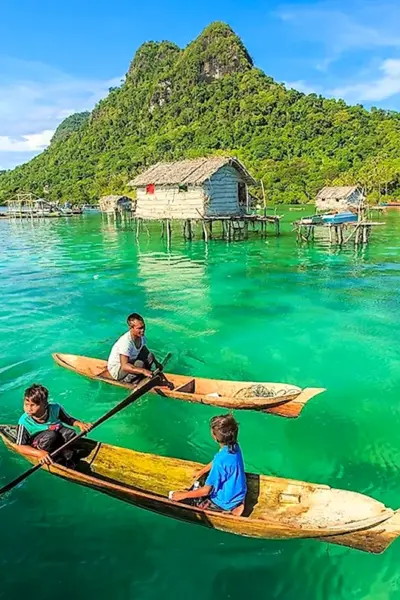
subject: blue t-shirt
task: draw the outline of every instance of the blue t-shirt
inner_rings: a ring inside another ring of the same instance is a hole
[[[247,487],[242,454],[239,445],[237,443],[230,452],[228,446],[223,446],[215,456],[212,465],[212,467],[206,480],[205,485],[213,487],[209,497],[216,505],[225,510],[231,510],[243,502],[247,491]]]

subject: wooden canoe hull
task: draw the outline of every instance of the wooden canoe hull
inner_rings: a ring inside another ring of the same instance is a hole
[[[172,518],[242,536],[267,539],[297,539],[312,538],[380,554],[400,533],[400,513],[387,508],[381,503],[367,496],[353,492],[333,489],[328,486],[281,478],[252,474],[247,474],[248,491],[244,516],[236,517],[229,513],[219,513],[185,505],[168,499],[168,491],[190,486],[194,472],[203,466],[199,463],[144,453],[105,444],[92,440],[85,439],[80,441],[80,449],[83,453],[77,469],[69,469],[60,465],[43,468],[61,478],[93,489],[141,508]],[[20,454],[19,447],[15,445],[16,427],[0,425],[0,435],[8,448]]]
[[[325,388],[308,388],[302,389],[297,386],[282,383],[250,382],[243,382],[209,379],[166,373],[165,378],[174,385],[172,390],[167,385],[154,388],[153,392],[161,396],[197,403],[230,409],[256,410],[291,418],[298,417],[307,402],[316,395],[323,392]],[[134,389],[135,385],[121,382],[114,380],[107,371],[107,361],[83,356],[69,354],[53,353],[53,357],[57,364],[86,377],[113,385],[130,389]],[[270,394],[264,396],[256,394]]]

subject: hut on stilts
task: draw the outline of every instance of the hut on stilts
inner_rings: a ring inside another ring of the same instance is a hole
[[[121,217],[131,216],[135,209],[135,200],[127,196],[123,195],[107,195],[99,198],[99,203],[100,211],[108,215],[112,215],[116,217],[120,216]]]
[[[190,241],[194,236],[195,225],[200,222],[203,237],[206,241],[213,237],[213,225],[218,221],[224,239],[247,238],[249,223],[258,224],[265,231],[266,223],[273,221],[279,231],[279,219],[274,217],[261,217],[249,214],[251,199],[248,186],[255,186],[256,182],[246,169],[237,159],[230,157],[203,157],[203,158],[183,160],[171,163],[159,163],[151,167],[131,181],[129,185],[135,189],[137,201],[135,216],[137,223],[137,231],[139,231],[141,221],[156,220],[162,222],[162,236],[165,232],[168,240],[171,236],[171,221],[183,221],[183,236]]]
[[[310,217],[304,217],[294,223],[298,241],[303,242],[315,241],[315,231],[323,227],[329,233],[329,243],[341,246],[350,242],[356,245],[367,244],[369,240],[372,227],[384,224],[380,222],[368,221],[366,198],[364,191],[359,185],[352,186],[328,186],[321,189],[316,198],[315,204],[316,214]]]

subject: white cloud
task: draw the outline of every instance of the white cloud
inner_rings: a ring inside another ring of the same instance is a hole
[[[333,89],[330,94],[336,97],[341,97],[351,102],[368,102],[381,101],[394,96],[400,93],[400,59],[395,59],[391,58],[383,61],[379,68],[380,76],[364,81]]]
[[[318,86],[309,84],[303,80],[296,80],[298,81],[284,82],[284,84],[288,89],[292,89],[292,88],[301,92],[308,95],[313,93],[318,94],[320,93],[320,90]]]
[[[121,77],[102,80],[89,78],[75,77],[45,64],[0,56],[0,168],[9,168],[18,164],[25,158],[29,159],[47,146],[54,131],[61,121],[74,112],[92,109],[97,102],[108,93],[108,88],[120,84]]]
[[[356,50],[368,50],[382,48],[400,48],[400,35],[398,25],[400,18],[400,4],[393,2],[380,2],[364,0],[354,0],[346,5],[336,0],[330,0],[323,2],[298,5],[288,5],[281,7],[277,14],[283,21],[292,26],[292,36],[320,45],[323,55],[316,60],[315,65],[318,69],[325,70],[335,60],[345,53]]]
[[[25,152],[40,151],[47,147],[54,133],[54,130],[46,130],[39,133],[29,134],[25,135],[20,138],[13,138],[9,136],[0,136],[0,151],[5,152]]]

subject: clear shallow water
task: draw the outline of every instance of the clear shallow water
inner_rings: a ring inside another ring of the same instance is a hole
[[[241,441],[247,469],[320,482],[368,493],[394,508],[400,507],[400,439],[400,359],[399,355],[400,213],[389,212],[384,218],[388,225],[375,231],[368,249],[334,251],[321,239],[314,247],[298,246],[288,224],[299,215],[287,212],[282,237],[241,243],[185,243],[177,233],[169,252],[157,229],[137,237],[129,226],[118,226],[97,216],[33,223],[0,222],[0,382],[2,422],[15,422],[20,414],[23,389],[35,381],[49,386],[52,395],[77,417],[93,421],[124,396],[122,391],[86,380],[53,365],[50,353],[60,351],[106,357],[111,344],[125,329],[125,316],[135,310],[146,315],[149,343],[160,356],[172,350],[171,370],[208,377],[284,381],[303,386],[326,386],[329,391],[311,401],[297,421],[240,411]],[[1,598],[71,598],[154,599],[158,598],[241,599],[246,596],[292,600],[384,600],[400,597],[400,539],[381,557],[311,541],[276,542],[246,539],[183,524],[127,505],[39,472],[0,503],[3,542],[0,556]],[[216,450],[208,431],[208,419],[222,411],[149,396],[101,427],[95,436],[109,442],[141,450],[207,462]],[[7,482],[26,468],[26,464],[0,446],[0,484]]]

